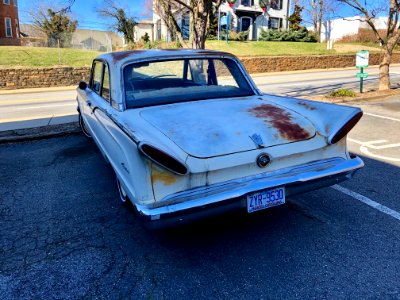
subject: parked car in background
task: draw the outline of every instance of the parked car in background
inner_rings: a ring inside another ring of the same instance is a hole
[[[346,136],[362,116],[362,111],[358,108],[270,95],[261,93],[236,57],[228,53],[202,50],[148,50],[138,51],[115,52],[101,55],[94,60],[89,84],[82,82],[77,90],[78,111],[82,130],[86,136],[93,138],[100,150],[115,171],[121,202],[132,204],[141,216],[155,225],[173,224],[233,209],[243,209],[250,213],[285,203],[286,197],[331,185],[351,178],[355,172],[363,166],[362,159],[348,153],[346,146]]]

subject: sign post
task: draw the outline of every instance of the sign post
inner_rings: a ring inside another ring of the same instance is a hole
[[[368,74],[366,73],[364,73],[364,68],[368,68],[369,60],[369,51],[367,50],[361,50],[356,53],[356,68],[360,68],[360,72],[355,75],[359,78],[360,78],[360,93],[363,93],[363,80],[364,78],[368,78]]]

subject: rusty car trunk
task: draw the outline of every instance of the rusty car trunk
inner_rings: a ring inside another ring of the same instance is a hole
[[[316,132],[313,124],[305,117],[287,108],[256,96],[251,97],[227,99],[205,100],[152,107],[143,109],[140,114],[142,118],[167,137],[189,155],[198,158],[207,158],[253,150],[259,148],[268,147],[301,141],[312,138]],[[256,142],[254,136],[258,137]]]

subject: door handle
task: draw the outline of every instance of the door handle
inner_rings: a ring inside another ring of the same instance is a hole
[[[86,103],[90,108],[91,106],[92,105],[90,101],[87,101]]]

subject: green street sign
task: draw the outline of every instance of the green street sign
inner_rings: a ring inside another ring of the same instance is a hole
[[[356,77],[361,78],[368,78],[368,74],[366,73],[358,73],[357,72]]]
[[[361,50],[356,53],[356,67],[359,68],[367,68],[369,63],[369,51],[367,50]]]

